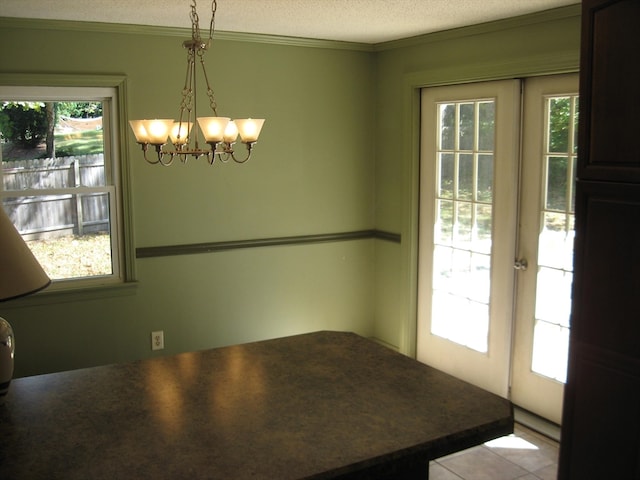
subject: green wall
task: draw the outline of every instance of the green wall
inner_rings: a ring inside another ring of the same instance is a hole
[[[131,207],[135,248],[325,234],[373,229],[374,146],[370,136],[375,123],[373,52],[326,42],[308,47],[294,43],[224,39],[216,40],[205,61],[218,100],[218,112],[233,117],[263,117],[267,120],[252,159],[245,165],[217,164],[212,167],[202,160],[166,168],[146,164],[130,133],[127,138],[132,180]],[[16,334],[16,377],[205,348],[322,329],[351,330],[366,336],[372,335],[374,242],[373,238],[346,241],[244,249],[204,254],[136,259],[137,287],[112,291],[106,295],[39,295],[3,304],[1,314],[11,322]],[[181,43],[191,31],[128,29],[67,23],[16,21],[2,18],[0,44],[8,46],[0,64],[0,74],[125,75],[127,117],[176,117],[187,59]],[[166,349],[158,353],[150,351],[150,331],[164,329]],[[201,98],[200,113],[207,108],[206,98]]]
[[[163,168],[145,164],[131,135],[126,138],[131,171],[131,222],[135,248],[377,230],[402,235],[402,243],[374,238],[220,251],[212,253],[136,259],[136,287],[108,291],[103,294],[39,295],[1,305],[0,314],[13,324],[17,338],[16,377],[207,348],[322,329],[349,330],[378,339],[411,354],[415,337],[415,259],[417,204],[417,94],[423,85],[565,71],[577,68],[579,41],[579,9],[573,7],[544,14],[372,46],[249,36],[220,35],[207,57],[208,72],[217,96],[219,113],[230,117],[263,116],[268,119],[253,157],[247,165],[207,165],[203,161]],[[181,44],[190,32],[165,29],[108,27],[103,25],[0,19],[0,44],[5,45],[0,74],[124,75],[127,118],[175,116],[184,75],[185,56]],[[150,352],[150,331],[165,330],[165,351]]]

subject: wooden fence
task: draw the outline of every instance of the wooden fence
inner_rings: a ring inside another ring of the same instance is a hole
[[[5,192],[14,191],[17,195],[10,197],[4,196],[4,207],[19,231],[27,239],[37,239],[74,234],[81,235],[89,233],[104,232],[109,231],[109,195],[106,191],[73,193],[58,190],[81,187],[105,187],[104,159],[102,154],[48,159],[38,159],[4,162],[2,173]],[[42,195],[34,195],[34,190],[42,190]],[[29,194],[20,196],[19,192],[29,190]]]

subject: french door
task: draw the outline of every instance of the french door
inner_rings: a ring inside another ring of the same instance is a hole
[[[573,239],[573,190],[576,153],[577,75],[569,75],[429,88],[422,91],[418,328],[417,359],[512,400],[516,404],[555,422],[560,423],[563,384],[566,373]]]

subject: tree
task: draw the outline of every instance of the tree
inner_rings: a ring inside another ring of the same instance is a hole
[[[56,114],[56,110],[57,110],[55,102],[45,102],[47,123],[46,134],[46,158],[55,158],[55,136]]]
[[[57,102],[57,111],[59,115],[75,118],[94,118],[102,116],[102,102]]]
[[[47,132],[47,117],[45,109],[45,104],[42,102],[3,102],[0,112],[0,131],[6,139],[19,145],[26,148],[33,148],[40,144],[46,136]]]
[[[45,141],[46,149],[45,157],[55,158],[56,154],[65,156],[60,148],[56,153],[55,133],[61,117],[69,117],[73,119],[84,118],[98,118],[102,116],[102,102],[57,102],[49,101],[31,102],[7,101],[0,104],[0,131],[6,140],[25,149],[33,149]]]

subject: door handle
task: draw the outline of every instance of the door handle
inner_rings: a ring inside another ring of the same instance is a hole
[[[528,263],[526,259],[522,258],[520,259],[516,259],[514,265],[514,269],[523,271],[527,270],[528,266]]]

